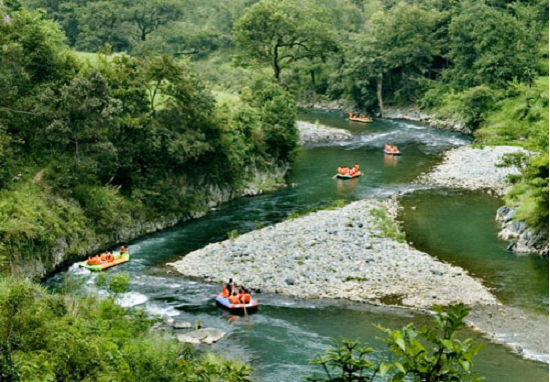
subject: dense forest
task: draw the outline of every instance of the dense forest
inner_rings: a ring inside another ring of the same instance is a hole
[[[467,123],[480,144],[518,144],[534,152],[532,156],[515,156],[507,159],[523,169],[506,201],[520,206],[515,218],[548,232],[548,1],[466,0],[462,1],[326,0],[0,0],[0,258],[0,274],[8,275],[29,259],[51,264],[59,252],[73,258],[124,239],[147,224],[165,219],[175,223],[211,208],[212,191],[236,197],[256,175],[287,167],[297,146],[296,105],[345,100],[355,103],[357,113],[382,114],[389,107],[417,107],[441,118]],[[31,282],[5,278],[0,282],[0,381],[74,381],[95,380],[174,381],[186,374],[190,381],[250,381],[249,368],[198,353],[151,330],[154,322],[142,312],[128,312],[114,303],[114,297],[103,300],[69,294],[51,294]],[[455,315],[439,316],[437,323],[451,338],[439,337],[427,328],[423,333],[442,350],[449,345],[458,356],[447,361],[457,377],[475,380],[468,370],[477,351],[470,342],[450,341],[466,315],[460,308]],[[361,363],[361,370],[378,371],[380,367],[397,381],[418,370],[418,380],[429,380],[400,348],[403,338],[417,346],[413,334],[405,329],[402,334],[388,332],[388,347],[403,361],[382,366]],[[344,343],[345,355],[363,354],[356,344]],[[323,358],[318,363],[342,365],[341,360]],[[44,276],[52,268],[32,269],[33,275]],[[430,370],[436,357],[432,354],[424,361]],[[437,370],[447,374],[446,366],[437,364]]]
[[[3,15],[0,40],[2,47],[0,84],[3,96],[0,101],[1,163],[0,186],[1,250],[4,269],[9,269],[11,262],[55,249],[62,237],[68,254],[79,254],[89,245],[119,241],[120,233],[138,221],[152,221],[161,216],[172,215],[178,217],[205,210],[210,202],[208,192],[212,187],[230,192],[237,190],[257,171],[269,172],[278,166],[286,166],[296,142],[294,101],[288,92],[271,81],[254,80],[238,100],[217,102],[207,85],[199,78],[189,64],[166,54],[139,56],[124,54],[100,57],[94,63],[84,62],[66,45],[63,31],[41,11],[8,8]]]
[[[413,106],[423,109],[440,118],[463,122],[473,130],[480,143],[521,145],[540,154],[529,158],[510,158],[525,168],[523,175],[513,180],[518,184],[508,198],[509,203],[521,205],[517,218],[544,231],[548,231],[548,133],[548,1],[471,1],[425,0],[416,2],[385,0],[347,0],[343,1],[311,0],[258,1],[242,0],[228,2],[159,0],[153,1],[68,1],[26,0],[22,3],[29,8],[43,10],[63,28],[68,44],[78,51],[95,52],[126,52],[138,57],[165,54],[180,59],[184,58],[218,91],[239,94],[250,80],[272,77],[303,104],[344,99],[352,101],[364,112],[383,113],[385,108]]]

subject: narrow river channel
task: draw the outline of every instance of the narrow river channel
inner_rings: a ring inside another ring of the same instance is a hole
[[[379,307],[342,301],[296,300],[274,295],[258,294],[262,309],[247,319],[231,317],[214,306],[212,298],[218,291],[217,286],[183,278],[164,265],[210,243],[226,239],[229,231],[246,232],[262,226],[279,222],[292,212],[330,204],[339,198],[347,201],[370,197],[381,197],[418,189],[404,197],[405,210],[402,216],[408,239],[419,249],[463,267],[478,277],[485,279],[504,303],[541,312],[548,312],[548,260],[528,257],[519,258],[505,251],[506,243],[496,239],[495,209],[503,202],[486,194],[461,192],[450,190],[430,190],[411,183],[417,176],[438,162],[444,150],[471,142],[469,137],[408,122],[379,120],[367,125],[350,123],[337,113],[308,112],[300,115],[298,119],[350,130],[355,135],[351,141],[301,148],[287,181],[288,186],[270,194],[234,200],[203,217],[131,243],[132,261],[113,270],[131,274],[131,291],[124,296],[122,304],[144,308],[154,314],[177,316],[178,320],[194,322],[199,319],[204,326],[218,327],[228,332],[228,336],[213,346],[212,350],[249,363],[254,369],[254,381],[296,381],[315,370],[307,361],[331,345],[331,338],[345,337],[360,339],[374,347],[380,347],[378,324],[395,329],[411,322],[420,325],[429,321],[430,317],[404,309]],[[527,360],[510,352],[502,346],[489,343],[474,332],[467,331],[467,335],[487,344],[477,361],[476,368],[489,382],[548,381],[548,366]],[[357,161],[366,175],[353,181],[340,181],[332,179],[335,167],[340,164],[348,165]],[[91,284],[95,275],[72,268],[50,279],[47,284],[54,288],[60,285],[67,274],[78,277]],[[381,146],[387,141],[397,144],[403,153],[402,157],[388,158],[381,154]]]

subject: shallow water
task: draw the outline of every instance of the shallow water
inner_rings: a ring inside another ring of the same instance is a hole
[[[304,148],[300,151],[288,180],[288,187],[263,196],[237,199],[222,206],[204,217],[131,243],[132,261],[110,271],[131,274],[131,292],[124,297],[124,305],[142,307],[154,314],[175,316],[177,320],[200,321],[206,326],[218,327],[229,332],[228,336],[211,348],[231,357],[248,362],[254,367],[254,381],[295,381],[314,370],[307,361],[329,346],[333,337],[346,337],[361,339],[374,346],[380,345],[376,324],[397,328],[412,322],[420,325],[430,320],[427,316],[402,309],[392,309],[348,302],[315,300],[301,301],[274,295],[257,295],[263,306],[257,313],[246,319],[231,316],[215,307],[212,299],[220,287],[182,278],[165,264],[209,243],[226,239],[229,231],[236,230],[241,233],[280,221],[291,212],[332,203],[336,199],[353,200],[368,197],[380,197],[426,187],[409,184],[415,177],[438,162],[440,153],[448,148],[468,143],[469,138],[459,134],[428,128],[418,124],[380,120],[370,124],[349,123],[337,113],[304,113],[300,119],[348,129],[355,133],[352,140],[328,145]],[[547,367],[521,358],[508,352],[504,347],[488,344],[476,363],[477,369],[490,381],[548,381]],[[365,176],[349,181],[331,179],[337,164],[350,165],[359,161]],[[381,146],[388,141],[397,145],[406,155],[394,158],[385,157],[381,152]],[[95,276],[72,268],[68,272],[90,283]],[[54,287],[62,282],[67,272],[58,274],[48,283]],[[494,224],[488,221],[479,225],[479,229],[493,234]],[[460,248],[464,238],[456,237],[446,246]],[[481,203],[480,207],[493,214],[496,208],[490,203]],[[423,226],[413,233],[418,244],[423,231]],[[534,293],[526,292],[528,296],[540,294],[539,287],[533,284]],[[436,195],[441,191],[423,191],[419,195],[432,193]],[[491,278],[489,266],[486,277]],[[480,337],[469,331],[470,336]]]
[[[483,192],[448,190],[429,190],[407,195],[402,198],[403,211],[401,215],[408,240],[413,242],[416,248],[469,270],[471,274],[486,281],[500,301],[506,304],[548,313],[549,275],[548,260],[540,257],[519,255],[506,251],[508,243],[497,238],[498,226],[494,223],[496,209],[502,205],[501,201]]]

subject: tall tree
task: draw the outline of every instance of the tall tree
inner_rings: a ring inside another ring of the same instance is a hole
[[[324,57],[336,49],[336,40],[327,20],[327,13],[310,3],[300,4],[295,0],[263,0],[248,9],[246,13],[237,22],[234,28],[234,39],[240,50],[240,58],[242,62],[271,66],[277,83],[281,83],[281,71],[292,63],[300,60]]]
[[[181,3],[176,0],[131,0],[126,4],[125,19],[134,24],[138,32],[137,38],[141,41],[146,41],[148,36],[162,26],[164,26],[171,22],[179,19],[182,15],[182,10]]]

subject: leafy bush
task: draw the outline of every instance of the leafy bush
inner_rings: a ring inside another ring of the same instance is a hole
[[[63,238],[68,246],[69,253],[76,253],[93,236],[89,221],[75,202],[68,201],[51,194],[47,189],[31,182],[16,184],[13,188],[0,190],[0,251],[2,255],[2,271],[15,271],[17,266],[32,258],[38,253],[43,253],[44,259],[58,244],[59,238]]]
[[[6,278],[0,280],[0,327],[5,328],[0,333],[0,376],[3,381],[88,381],[92,380],[101,381],[175,382],[183,380],[195,382],[211,381],[242,382],[250,380],[250,369],[243,365],[200,354],[187,345],[179,343],[173,338],[152,330],[153,321],[140,311],[131,312],[116,305],[112,299],[80,298],[71,295],[51,294],[41,287],[26,280]]]
[[[520,176],[513,179],[515,185],[506,198],[508,204],[519,206],[515,219],[524,222],[538,230],[547,238],[549,217],[548,182],[549,177],[548,150],[549,141],[548,130],[549,119],[548,77],[541,77],[531,86],[517,83],[512,83],[507,91],[507,97],[498,102],[493,112],[487,116],[486,121],[476,133],[476,138],[486,144],[505,144],[520,145],[537,153],[529,158],[524,157],[521,164],[522,172]],[[508,159],[509,165],[518,165],[517,160]]]
[[[384,359],[374,355],[374,348],[362,347],[359,342],[346,339],[335,341],[331,349],[327,350],[324,355],[320,355],[310,362],[322,366],[325,375],[320,376],[314,375],[308,378],[307,381],[348,382],[368,382],[381,380],[394,382],[411,381],[420,382],[443,381],[465,381],[478,382],[482,380],[472,369],[474,358],[483,347],[475,345],[471,339],[461,340],[455,338],[455,334],[465,326],[464,321],[470,310],[462,305],[457,305],[446,308],[436,307],[433,327],[425,327],[418,329],[409,325],[397,331],[378,326],[385,335],[385,342],[389,353]]]
[[[395,240],[399,242],[405,242],[405,235],[402,231],[397,223],[388,217],[386,212],[384,208],[379,207],[371,209],[371,213],[375,220],[377,228],[381,230],[383,237]]]

